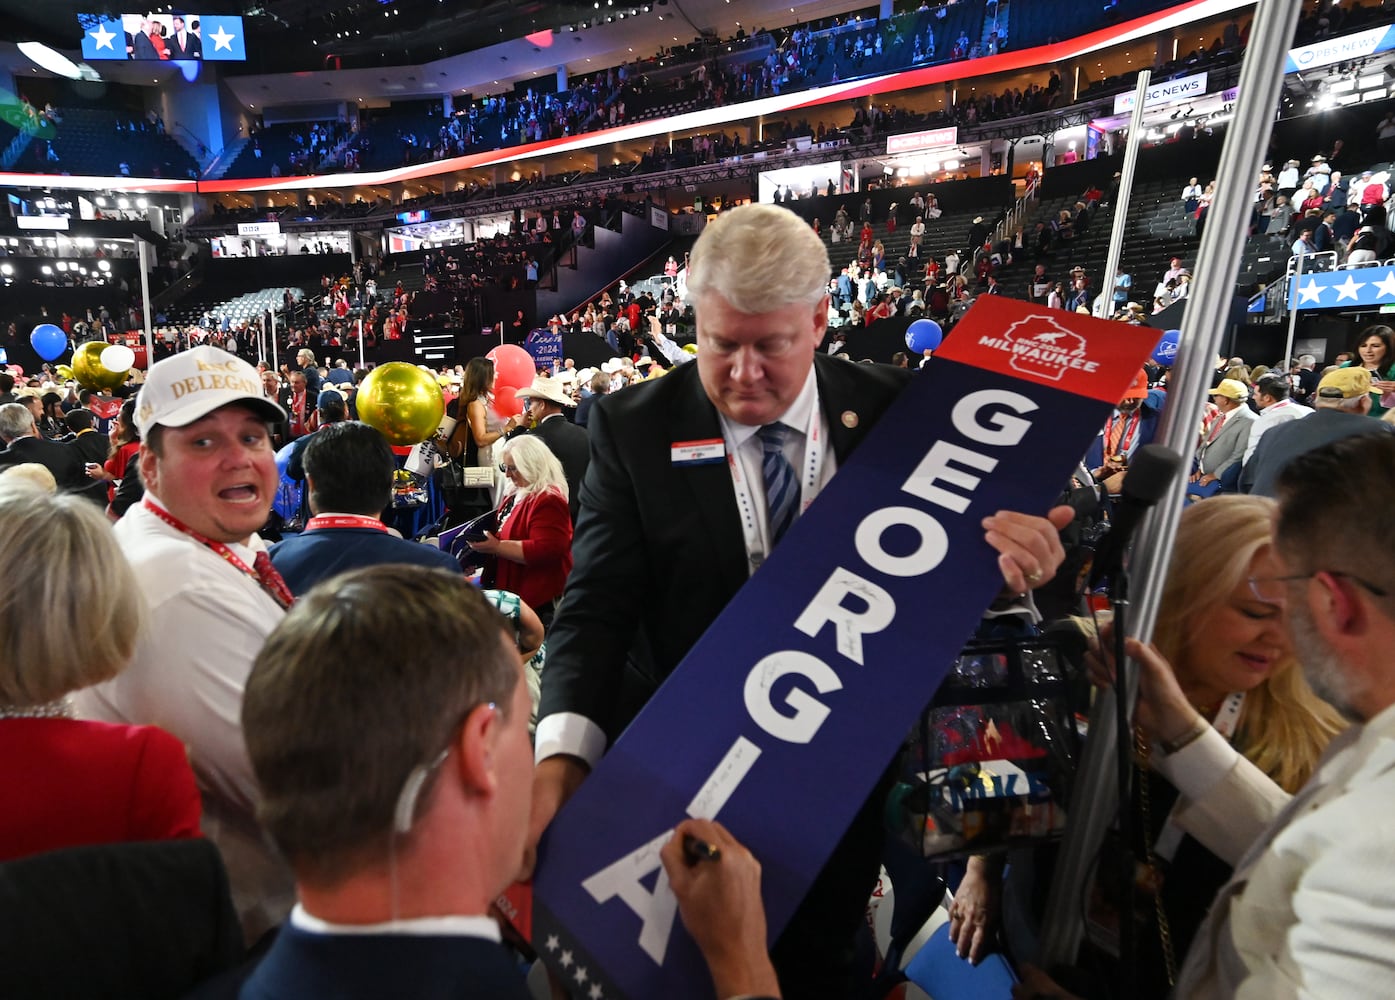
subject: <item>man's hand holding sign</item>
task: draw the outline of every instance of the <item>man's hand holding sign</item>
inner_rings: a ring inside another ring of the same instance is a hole
[[[761,859],[769,928],[781,937],[773,952],[786,995],[841,995],[854,930],[878,872],[880,796],[867,797],[907,728],[989,603],[1002,592],[1015,596],[1052,577],[1064,557],[1056,532],[1071,516],[1067,507],[1043,517],[1003,510],[1045,510],[1112,402],[1153,344],[1113,325],[1089,340],[1073,331],[1104,325],[1072,318],[1070,329],[1001,298],[976,306],[913,392],[907,372],[814,356],[826,326],[827,253],[805,225],[783,209],[751,205],[721,216],[695,246],[689,282],[698,320],[699,363],[602,402],[591,419],[593,459],[583,489],[574,551],[577,565],[552,632],[539,729],[533,827],[540,834],[570,797],[572,802],[545,838],[536,880],[534,941],[560,974],[587,974],[587,996],[703,996],[696,948],[672,928],[684,880],[662,870],[674,824],[685,816],[720,820]],[[687,460],[692,442],[720,443]],[[643,594],[638,617],[621,596]],[[604,766],[582,782],[609,743]]]

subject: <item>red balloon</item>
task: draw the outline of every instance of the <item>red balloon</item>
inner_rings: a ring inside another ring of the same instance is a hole
[[[523,401],[516,397],[517,387],[509,385],[501,385],[497,381],[493,393],[492,408],[499,417],[504,419],[520,415],[523,409]]]
[[[497,398],[501,387],[521,388],[531,385],[536,372],[536,365],[531,355],[521,347],[511,344],[505,344],[493,349],[485,356],[495,364],[496,374],[495,393]]]

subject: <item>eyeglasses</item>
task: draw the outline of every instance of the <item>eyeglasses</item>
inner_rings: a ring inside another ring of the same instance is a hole
[[[1383,598],[1389,596],[1388,591],[1356,575],[1342,571],[1318,569],[1307,573],[1277,577],[1263,578],[1251,577],[1247,579],[1251,592],[1257,599],[1266,603],[1281,604],[1285,602],[1285,589],[1282,585],[1289,582],[1308,580],[1320,573],[1327,572],[1330,576],[1348,579],[1375,596]]]
[[[511,474],[518,471],[518,466],[510,465],[504,463],[500,463],[498,467],[500,472],[507,474]]]

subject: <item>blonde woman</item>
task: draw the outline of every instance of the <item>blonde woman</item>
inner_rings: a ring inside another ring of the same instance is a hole
[[[1164,775],[1215,740],[1231,746],[1262,775],[1246,790],[1260,813],[1270,812],[1274,801],[1304,785],[1329,741],[1346,725],[1336,710],[1311,692],[1290,644],[1283,600],[1283,570],[1274,553],[1271,523],[1275,502],[1259,496],[1223,495],[1192,505],[1183,513],[1150,647],[1129,640],[1129,655],[1141,664],[1134,804],[1139,851],[1156,874],[1157,897],[1139,896],[1137,980],[1139,997],[1166,997],[1177,967],[1217,890],[1225,883],[1238,856],[1209,831],[1207,822],[1223,830],[1234,815],[1210,817],[1180,797]],[[989,859],[974,858],[951,911],[951,933],[964,956],[975,960],[985,949],[995,915],[999,866]],[[1098,651],[1090,656],[1091,678],[1103,686],[1112,680],[1111,657]],[[1229,808],[1247,808],[1237,795]]]
[[[0,653],[0,862],[68,847],[116,842],[199,837],[201,801],[184,747],[175,737],[152,726],[113,725],[77,719],[68,698],[76,692],[116,676],[130,661],[146,614],[137,585],[107,522],[91,501],[69,494],[55,494],[11,475],[0,479],[0,521],[8,540],[0,549],[0,629],[6,638]]]
[[[544,442],[535,435],[527,434],[507,440],[502,449],[501,468],[513,488],[499,509],[497,532],[487,533],[483,541],[469,543],[475,551],[495,557],[493,585],[516,594],[538,614],[545,626],[549,626],[572,566],[572,532],[566,479],[560,463]]]

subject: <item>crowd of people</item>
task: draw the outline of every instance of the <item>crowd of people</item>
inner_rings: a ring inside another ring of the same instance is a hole
[[[805,222],[783,208],[750,204],[719,215],[679,271],[697,342],[685,351],[665,335],[662,300],[621,289],[604,307],[641,329],[598,371],[565,361],[514,392],[522,411],[506,418],[490,360],[439,373],[451,404],[437,444],[450,512],[437,530],[463,524],[465,545],[451,548],[393,536],[382,518],[400,471],[382,431],[354,418],[360,373],[301,348],[283,376],[207,344],[162,359],[122,398],[0,379],[0,516],[10,649],[0,660],[0,723],[11,808],[0,810],[0,863],[40,863],[63,848],[138,840],[208,839],[217,849],[252,958],[203,983],[203,996],[428,995],[465,981],[498,997],[527,995],[489,911],[494,898],[535,864],[537,839],[613,742],[800,515],[794,468],[821,447],[807,490],[816,495],[918,374],[892,366],[853,364],[819,351],[830,322],[829,253]],[[1365,515],[1395,476],[1393,423],[1372,410],[1395,400],[1395,330],[1373,326],[1326,372],[1309,356],[1262,371],[1219,358],[1206,412],[1198,416],[1185,511],[1152,645],[1127,644],[1141,671],[1132,848],[1149,871],[1132,969],[1141,996],[1226,996],[1251,991],[1379,996],[1388,973],[1387,823],[1368,803],[1387,781],[1395,619],[1386,598],[1395,543]],[[708,962],[716,996],[851,996],[861,974],[852,945],[877,878],[884,802],[874,791],[785,931],[767,942],[757,860],[719,823],[680,817],[662,860],[684,922]],[[981,529],[1003,580],[985,629],[1046,627],[1034,600],[1077,555],[1080,506],[991,515]],[[1013,885],[1050,872],[1049,846],[1003,870],[1000,857],[975,856],[955,888],[949,934],[969,962],[1000,946],[1029,957],[998,906]],[[1144,370],[1096,435],[1071,488],[1098,497],[1123,491],[1133,455],[1154,436],[1167,399],[1165,371]],[[1119,959],[1089,950],[1078,969],[1020,970],[1037,995],[1105,997]],[[684,436],[722,441],[731,460],[676,501],[672,447],[680,422]],[[305,483],[309,518],[275,540],[270,516],[281,448]],[[1077,669],[1102,691],[1116,679],[1107,626]],[[31,619],[20,590],[45,595],[42,620]]]

